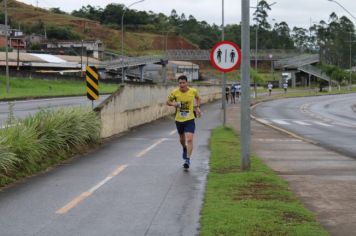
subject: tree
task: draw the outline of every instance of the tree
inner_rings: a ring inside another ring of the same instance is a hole
[[[273,48],[286,49],[293,49],[294,47],[294,43],[292,39],[291,38],[290,31],[291,31],[287,23],[283,21],[279,23],[274,24],[273,33],[275,36],[273,35],[271,36],[273,44]]]
[[[329,20],[329,24],[325,23],[323,20],[320,24],[316,26],[316,30],[317,42],[320,49],[320,57],[322,62],[326,64],[331,64],[339,66],[339,67],[348,68],[350,64],[349,53],[350,46],[353,47],[353,40],[355,37],[355,31],[353,23],[346,17],[344,16],[340,18],[334,13],[331,13]]]
[[[307,30],[303,28],[299,27],[294,27],[293,30],[292,36],[295,46],[302,51],[304,51],[308,48],[308,44],[309,38],[307,34]]]
[[[112,24],[121,25],[121,17],[123,13],[124,9],[125,6],[122,4],[116,4],[112,3],[107,5],[100,16],[100,22],[104,24]]]
[[[50,8],[49,11],[57,14],[66,14],[66,12],[60,10],[59,6],[58,8]]]
[[[265,29],[267,30],[271,28],[271,27],[267,20],[268,15],[268,11],[272,10],[271,9],[270,5],[264,0],[260,0],[262,1],[259,1],[256,9],[254,13],[253,12],[254,17],[253,20],[255,20],[259,28]]]
[[[76,11],[77,10],[72,11],[71,15],[79,17],[86,18],[91,20],[100,21],[103,10],[103,9],[99,7],[95,7],[90,5],[85,6],[87,7],[83,6],[80,10]]]

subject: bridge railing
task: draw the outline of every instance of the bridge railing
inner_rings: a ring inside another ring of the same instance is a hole
[[[170,60],[210,60],[210,51],[208,50],[167,50],[166,55],[166,57]]]
[[[148,64],[152,64],[160,62],[166,57],[163,55],[155,55],[151,56],[131,57],[122,57],[124,58],[108,61],[104,61],[99,65],[108,69],[116,69],[126,67],[131,67]]]
[[[303,55],[291,58],[279,60],[274,62],[274,67],[275,69],[292,68],[297,68],[304,65],[307,65],[319,62],[319,55],[317,54],[305,54]]]

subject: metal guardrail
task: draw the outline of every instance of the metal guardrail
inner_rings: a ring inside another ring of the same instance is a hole
[[[305,65],[298,67],[298,70],[302,71],[309,74],[317,77],[324,80],[329,81],[327,82],[331,81],[336,84],[338,84],[338,82],[333,80],[331,80],[331,78],[324,73],[318,68],[314,66],[310,65]]]
[[[298,50],[290,49],[284,50],[286,49],[259,49],[257,52],[257,58],[260,60],[278,60],[288,58],[292,58],[297,56],[301,54],[302,53]],[[251,60],[254,60],[256,56],[256,51],[255,49],[251,49],[250,52],[250,56]]]
[[[170,60],[198,60],[202,61],[206,60],[210,60],[210,50],[167,50],[166,54],[166,58],[167,58]]]
[[[210,60],[210,50],[168,50],[166,54],[167,58],[170,60]],[[294,57],[301,54],[298,50],[291,50],[273,49],[267,50],[269,49],[263,49],[265,50],[260,50],[257,52],[257,56],[259,60],[273,60]],[[254,59],[256,56],[256,51],[252,49],[250,51],[251,59]]]
[[[165,57],[161,55],[157,55],[155,56],[151,56],[131,57],[123,57],[125,58],[109,61],[104,61],[98,65],[107,69],[107,70],[125,68],[130,67],[134,67],[142,65],[149,64],[160,63]]]
[[[192,61],[197,60],[202,61],[206,61],[210,60],[210,50],[167,50],[165,54],[151,56],[131,57],[125,57],[121,59],[112,60],[108,61],[104,61],[98,65],[108,70],[125,68],[130,67],[136,67],[141,65],[159,63],[166,60],[171,60]],[[274,62],[274,68],[277,69],[292,68],[296,68],[301,66],[315,63],[319,62],[319,55],[315,54],[307,54],[296,56],[297,51],[293,50],[260,50],[257,55],[259,60],[275,60],[281,58],[289,57],[290,58],[278,60]],[[251,49],[251,61],[255,56],[255,51]]]
[[[299,67],[312,64],[317,63],[320,61],[319,56],[318,54],[306,54],[295,57],[279,60],[274,62],[274,68],[277,69],[296,69]]]

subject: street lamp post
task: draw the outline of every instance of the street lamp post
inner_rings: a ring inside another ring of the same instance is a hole
[[[255,68],[256,74],[258,71],[258,33],[259,25],[256,17],[256,24],[255,41]],[[256,81],[254,81],[254,96],[257,97],[257,88]],[[259,8],[259,6],[258,5],[260,0],[257,0],[256,5],[256,7],[249,7],[251,8],[255,8],[256,10],[256,12]],[[275,4],[276,4],[276,2],[272,2],[274,3],[268,4],[269,7]]]
[[[5,17],[5,28],[6,34],[5,32],[6,50],[6,93],[9,93],[10,86],[9,79],[9,73],[8,56],[8,24],[7,7],[7,0],[4,1]]]
[[[352,37],[351,39],[352,35],[352,32],[350,32],[350,64],[349,81],[349,88],[351,91],[352,87],[352,78],[351,80],[352,72]],[[343,9],[355,20],[356,20],[356,17],[342,5],[338,2],[335,0],[329,0],[327,1],[333,2],[340,6]]]
[[[349,86],[348,85],[350,91],[351,89],[352,91],[352,83],[351,79],[352,75],[352,33],[350,30],[350,44],[349,59],[350,66],[349,77],[349,84],[348,82]]]
[[[125,8],[122,15],[121,22],[121,56],[122,72],[122,84],[124,81],[124,69],[123,65],[124,49],[124,27],[123,29],[124,25],[123,20],[124,20],[124,16],[127,10],[132,6],[136,4],[145,1],[143,0],[139,0],[141,1],[137,1],[131,4],[127,7],[125,7]]]
[[[255,70],[257,74],[258,68],[258,31],[259,25],[256,17],[256,24],[255,41]],[[257,97],[257,88],[256,81],[254,81],[254,97]],[[257,0],[256,5],[256,11],[258,10],[258,6],[259,0]]]

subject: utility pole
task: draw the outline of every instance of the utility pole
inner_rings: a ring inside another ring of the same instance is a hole
[[[81,40],[81,69],[80,74],[81,72],[81,77],[83,77],[83,40]]]
[[[226,98],[225,92],[226,94],[225,88],[226,90],[226,74],[224,71],[222,74],[222,99],[223,117],[223,125],[225,128],[226,124],[226,104],[227,102],[225,96]],[[222,33],[221,37],[223,42],[225,38],[224,37],[224,0],[222,0]]]
[[[258,31],[259,25],[257,17],[257,14],[256,15],[256,29],[255,36],[256,34],[255,39],[255,67],[256,75],[258,72]],[[257,85],[255,80],[254,83],[254,97],[257,98]],[[259,0],[257,0],[256,5],[256,13],[258,10],[258,8]]]
[[[19,48],[20,40],[18,37],[17,42],[17,70],[19,70]]]
[[[121,67],[122,75],[122,79],[121,83],[124,83],[124,77],[125,79],[124,72],[125,74],[124,65],[124,32],[124,22],[123,24],[125,14],[127,10],[129,10],[130,7],[136,4],[144,1],[145,0],[140,0],[138,1],[137,1],[124,8],[124,10],[121,17],[121,61],[122,59],[121,63],[122,69]]]
[[[349,90],[352,90],[352,33],[350,30],[350,48],[349,61],[350,65],[349,78]]]
[[[242,89],[241,98],[241,134],[240,138],[241,148],[241,170],[250,170],[250,141],[251,137],[250,130],[250,53],[249,55],[250,49],[250,0],[242,0],[242,8],[241,6],[242,14],[242,26],[241,30],[242,52],[242,57],[241,80],[241,85]]]
[[[5,18],[5,28],[6,34],[5,32],[6,49],[6,92],[8,95],[10,87],[9,78],[9,73],[8,56],[8,23],[7,0],[4,0]]]

